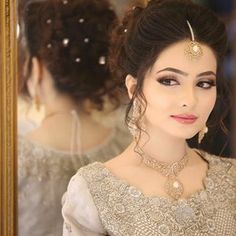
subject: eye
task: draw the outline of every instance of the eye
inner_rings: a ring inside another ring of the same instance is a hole
[[[178,85],[179,83],[175,77],[173,76],[165,76],[160,78],[156,81],[165,86],[171,86]]]
[[[209,89],[215,86],[216,86],[216,84],[214,80],[209,80],[205,81],[202,81],[198,82],[197,86],[204,89]]]

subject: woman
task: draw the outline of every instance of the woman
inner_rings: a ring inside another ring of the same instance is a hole
[[[222,158],[210,154],[199,149],[191,149],[186,141],[199,132],[199,144],[208,130],[214,128],[214,119],[216,125],[220,125],[220,116],[227,107],[224,103],[226,92],[223,79],[220,75],[220,67],[226,47],[226,37],[224,24],[209,10],[185,0],[154,0],[149,2],[146,8],[137,7],[127,15],[123,22],[116,30],[111,56],[111,64],[125,81],[126,86],[130,99],[131,114],[127,113],[127,118],[130,130],[134,136],[134,141],[124,152],[104,164],[97,162],[80,169],[71,180],[63,200],[64,235],[133,235],[176,235],[212,235],[216,236],[229,235],[236,235],[236,171],[235,160]]]
[[[29,235],[40,236],[53,235],[57,236],[62,234],[61,199],[69,180],[81,166],[96,161],[106,161],[118,154],[128,146],[129,136],[116,127],[109,124],[105,125],[93,117],[94,111],[102,111],[98,114],[106,120],[109,103],[111,108],[116,105],[117,98],[114,92],[111,74],[107,67],[107,58],[110,36],[110,29],[117,18],[109,3],[105,0],[79,0],[62,1],[48,0],[46,1],[33,1],[26,6],[23,17],[23,31],[28,51],[29,57],[25,67],[25,80],[22,87],[33,99],[36,108],[40,110],[43,104],[45,111],[45,116],[39,127],[19,138],[18,152],[19,176],[19,235],[25,236]]]

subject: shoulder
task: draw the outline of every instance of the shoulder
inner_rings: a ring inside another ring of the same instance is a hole
[[[97,182],[103,182],[101,181],[105,178],[106,174],[104,174],[104,168],[102,163],[100,162],[94,162],[92,163],[87,165],[80,168],[77,172],[70,180],[67,191],[68,194],[75,192],[77,193],[82,192],[88,194],[86,195],[91,195],[90,192],[90,186],[95,184],[96,186]],[[73,195],[72,193],[71,196]]]
[[[229,175],[229,176],[233,176],[236,177],[236,158],[228,157],[224,157],[211,154],[207,153],[205,153],[205,157],[207,160],[211,165],[216,167],[216,169],[220,170]]]
[[[74,174],[77,168],[81,166],[80,158],[70,159],[71,155],[69,152],[65,152],[53,149],[49,147],[45,147],[40,144],[33,141],[24,136],[18,136],[18,147],[17,151],[18,171],[18,178],[23,179],[30,176],[38,178],[42,180],[49,181],[49,179],[54,179],[59,177],[68,179]]]
[[[23,135],[18,135],[17,142],[18,140],[18,150],[21,149],[23,148],[21,147],[27,147],[29,143],[28,142],[27,138]]]
[[[68,186],[68,192],[77,190],[77,193],[83,191],[85,188],[87,193],[91,196],[92,196],[95,202],[96,206],[98,202],[97,199],[99,199],[105,194],[105,189],[107,190],[106,191],[110,191],[114,190],[114,186],[117,186],[109,171],[102,162],[95,162],[85,166],[81,167],[73,177],[72,177]]]
[[[31,140],[25,136],[21,135],[19,135],[18,138],[18,155],[26,153],[31,153],[33,154],[38,151],[41,150],[41,153],[44,148],[38,143]],[[39,154],[38,152],[37,154]]]
[[[84,172],[90,168],[89,166],[81,169],[71,179],[68,186],[67,191],[64,195],[62,199],[63,209],[62,207],[62,212],[65,222],[72,221],[76,222],[81,227],[89,229],[98,232],[103,233],[104,231],[102,224],[101,224],[99,216],[88,186],[87,182],[83,176],[85,176]]]
[[[17,148],[18,156],[17,156],[19,163],[29,161],[33,161],[31,157],[33,156],[37,156],[38,157],[42,156],[42,150],[34,143],[29,140],[24,136],[20,135],[19,137],[18,135],[18,143]]]
[[[65,150],[61,150],[49,145],[45,145],[39,141],[35,139],[30,139],[30,137],[19,135],[18,138],[18,155],[28,153],[26,154],[30,154],[30,156],[34,156],[39,159],[42,157],[47,156],[58,156],[56,157],[66,156],[66,157],[71,155],[69,151]]]
[[[94,162],[92,163],[87,165],[80,168],[74,176],[72,177],[71,182],[75,182],[78,180],[79,182],[82,178],[86,182],[88,186],[94,183],[95,182],[99,182],[103,180],[103,179],[107,177],[107,172],[102,162]]]
[[[19,164],[24,163],[28,163],[31,165],[36,162],[38,161],[42,161],[41,165],[42,164],[45,163],[45,160],[47,156],[52,156],[50,152],[40,144],[28,139],[26,136],[18,136],[18,150],[17,148],[18,156],[18,162]]]
[[[225,163],[226,165],[227,170],[229,174],[235,177],[236,177],[236,160],[235,158],[231,158],[219,157],[222,163]]]

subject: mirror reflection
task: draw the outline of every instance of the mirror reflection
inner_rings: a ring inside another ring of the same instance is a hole
[[[117,82],[113,80],[112,75],[108,68],[108,54],[111,29],[118,20],[116,9],[121,13],[123,8],[128,6],[128,1],[113,4],[106,0],[92,1],[49,0],[41,1],[36,0],[30,1],[19,0],[19,23],[20,27],[19,42],[19,132],[18,158],[19,168],[18,174],[19,192],[19,235],[25,236],[30,235],[56,235],[62,235],[61,198],[66,189],[69,180],[80,167],[96,161],[104,162],[117,155],[127,147],[131,140],[129,133],[123,128],[124,108],[127,98],[122,97],[115,91]]]
[[[64,215],[69,208],[71,214],[75,208],[64,195],[71,178],[82,167],[95,162],[104,163],[119,155],[125,150],[127,157],[143,154],[148,148],[145,142],[139,145],[135,136],[131,152],[127,151],[136,130],[130,134],[124,121],[130,121],[126,113],[127,105],[131,110],[130,114],[135,115],[135,99],[129,99],[140,95],[136,89],[137,81],[132,76],[128,77],[125,83],[123,71],[110,69],[109,65],[115,63],[119,60],[114,56],[110,58],[111,44],[112,37],[120,37],[111,32],[116,26],[120,24],[120,35],[124,35],[124,41],[129,25],[121,22],[127,8],[134,14],[136,5],[142,8],[148,1],[140,0],[18,0],[18,22],[19,26],[18,41],[19,89],[18,104],[18,201],[19,209],[18,213],[19,225],[18,231],[20,236],[55,236],[62,235],[64,226],[65,235],[86,235],[87,230],[83,226],[83,220],[77,224],[80,230],[76,233],[70,232],[72,223],[65,215],[67,222],[63,225],[62,210],[62,202],[64,205]],[[229,157],[232,153],[232,109],[228,100],[224,100],[225,108],[222,118],[213,129],[210,127],[198,145],[198,136],[187,137],[189,147],[193,147],[215,155]],[[223,69],[224,73],[225,85],[233,88],[233,56],[235,37],[235,18],[230,0],[224,3],[203,0],[194,2],[201,4],[213,9],[228,27],[229,44],[226,54],[226,59]],[[162,191],[154,191],[158,185],[153,185],[151,179],[159,178],[159,175],[152,175],[148,172],[135,172],[131,167],[132,163],[127,165],[127,172],[118,169],[125,163],[105,165],[115,175],[138,187],[144,195],[160,195],[167,197]],[[83,215],[90,206],[86,200],[80,210],[81,217],[85,222],[87,217],[92,221],[97,221],[92,214]],[[160,145],[155,145],[151,137],[149,150],[155,156]],[[204,172],[207,168],[206,162],[201,159],[198,164],[202,167],[202,172],[196,178],[204,176]],[[124,64],[131,63],[138,49],[127,58],[123,55]],[[155,115],[150,126],[158,122],[164,114],[160,112]],[[166,56],[175,62],[180,60],[172,51]],[[196,188],[189,188],[190,192],[202,187],[203,182],[199,181]],[[213,64],[202,63],[204,68],[208,67],[214,72]],[[97,234],[89,233],[87,235],[99,235],[98,231],[106,235],[105,231],[93,229]],[[140,139],[146,132],[141,124],[137,129],[141,128]],[[161,65],[152,64],[154,70],[162,70]],[[140,193],[134,188],[130,188],[133,195]],[[147,94],[157,94],[151,88]],[[203,51],[211,58],[213,54]],[[152,136],[152,132],[147,128],[147,133]],[[102,183],[101,188],[105,188],[106,183]],[[191,155],[197,157],[196,153],[191,152]],[[78,191],[73,184],[73,191]],[[165,91],[159,90],[158,95]],[[132,72],[126,70],[126,75]],[[117,69],[121,66],[117,62]],[[163,102],[167,102],[169,95]],[[133,21],[137,24],[135,16]],[[180,52],[178,47],[175,52]],[[154,76],[150,72],[149,77]],[[145,183],[141,181],[147,178]],[[101,226],[95,225],[96,229]],[[171,232],[165,230],[161,232]]]

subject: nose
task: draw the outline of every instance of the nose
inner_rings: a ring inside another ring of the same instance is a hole
[[[181,92],[180,105],[182,107],[186,107],[191,108],[195,106],[197,102],[197,97],[196,92],[193,87],[186,87],[188,88],[184,88]]]

